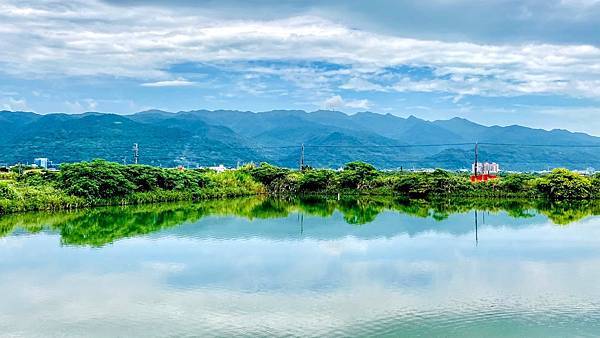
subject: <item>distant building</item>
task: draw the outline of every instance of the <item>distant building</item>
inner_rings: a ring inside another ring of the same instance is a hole
[[[484,162],[472,163],[472,171],[471,180],[472,182],[487,181],[490,179],[495,179],[500,171],[499,164],[495,163]]]
[[[473,174],[481,175],[485,174],[490,175],[497,175],[499,172],[499,165],[496,163],[483,162],[478,162],[477,164],[473,163],[472,166],[472,170]],[[477,171],[476,169],[475,171],[476,167],[477,165]]]
[[[34,163],[37,167],[41,168],[48,169],[49,162],[48,158],[36,158],[34,159]]]
[[[209,169],[213,170],[219,173],[226,171],[228,169],[222,164],[221,164],[218,166],[209,167]]]

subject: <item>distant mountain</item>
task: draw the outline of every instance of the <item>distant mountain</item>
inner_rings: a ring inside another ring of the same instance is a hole
[[[107,114],[86,113],[77,115],[57,114],[43,115],[29,121],[23,120],[12,125],[13,133],[3,142],[0,163],[32,162],[34,157],[47,157],[56,162],[68,162],[101,158],[122,162],[132,162],[132,143],[139,143],[142,163],[170,166],[177,165],[217,164],[222,162],[233,163],[239,158],[254,158],[264,160],[260,154],[251,149],[247,149],[250,145],[230,130],[224,127],[208,125],[201,120],[183,121],[177,118],[167,119],[150,123],[139,122],[130,116]]]
[[[441,167],[451,169],[468,168],[473,160],[473,146],[467,143],[480,142],[480,160],[496,161],[506,170],[536,170],[559,166],[575,169],[600,168],[600,138],[564,130],[546,130],[515,126],[484,126],[461,118],[433,121],[426,121],[413,116],[403,118],[388,114],[365,112],[349,115],[335,111],[320,111],[280,110],[256,113],[252,112],[223,110],[213,111],[204,110],[173,112],[151,110],[129,115],[97,113],[40,115],[35,113],[0,111],[0,163],[31,162],[34,157],[47,157],[56,162],[65,162],[103,158],[115,161],[132,163],[132,145],[138,142],[140,150],[140,162],[165,166],[184,165],[189,166],[223,164],[232,166],[238,163],[268,161],[281,166],[298,167],[301,144],[305,145],[305,162],[310,166],[338,168],[348,161],[360,160],[370,162],[381,168]]]

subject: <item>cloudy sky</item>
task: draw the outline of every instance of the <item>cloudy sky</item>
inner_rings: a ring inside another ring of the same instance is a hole
[[[439,119],[460,116],[485,124],[521,124],[549,129],[564,128],[600,135],[600,0],[496,0],[482,1],[448,0],[412,1],[378,0],[364,1],[228,0],[212,1],[170,0],[88,0],[0,0],[0,109],[57,112],[107,111],[125,114],[152,108],[174,111],[196,109],[234,109],[260,111],[275,109],[335,109],[350,113],[365,110],[402,116],[414,115],[426,119]]]

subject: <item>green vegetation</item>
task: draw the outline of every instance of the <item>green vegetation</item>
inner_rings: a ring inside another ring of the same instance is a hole
[[[513,174],[505,174],[496,179],[485,182],[471,183],[468,173],[458,173],[438,169],[431,172],[378,171],[371,165],[360,162],[350,162],[340,171],[325,169],[307,169],[298,171],[281,168],[264,163],[257,167],[247,169],[255,179],[265,185],[267,191],[274,195],[306,193],[387,195],[432,199],[442,197],[507,197],[540,198],[556,201],[561,200],[575,200],[600,198],[600,175],[587,176],[564,169],[556,169],[547,175],[517,173]]]
[[[330,217],[337,211],[341,214],[346,223],[356,226],[365,226],[372,222],[383,212],[393,212],[404,215],[441,221],[453,214],[477,211],[493,213],[505,212],[513,218],[532,218],[538,213],[545,214],[554,224],[565,225],[592,215],[600,215],[600,201],[592,200],[574,203],[553,203],[542,200],[514,199],[485,199],[479,198],[431,200],[392,198],[385,196],[349,196],[338,199],[324,196],[308,196],[289,198],[275,198],[263,195],[255,197],[204,200],[195,202],[178,202],[147,205],[100,207],[89,210],[79,210],[52,212],[35,212],[0,216],[0,237],[8,235],[18,228],[33,233],[46,229],[60,233],[62,245],[83,245],[97,247],[108,244],[123,238],[138,236],[174,227],[186,223],[193,223],[209,216],[234,216],[252,219],[284,218],[295,212],[307,216]],[[427,229],[413,228],[408,221],[403,231],[423,231]]]
[[[218,173],[212,171],[168,169],[142,165],[125,165],[99,160],[94,161],[66,164],[57,172],[38,170],[30,170],[20,174],[12,172],[0,174],[0,213],[7,213],[34,210],[48,210],[71,209],[91,206],[136,204],[160,202],[255,195],[264,192],[263,185],[255,181],[247,171],[241,170]]]
[[[517,198],[535,198],[553,201],[591,200],[600,197],[600,176],[586,176],[563,169],[557,169],[546,175],[520,174],[507,174],[497,179],[486,182],[471,183],[468,174],[437,170],[430,172],[379,171],[369,164],[358,162],[350,162],[340,171],[306,168],[301,171],[282,168],[263,163],[258,166],[248,166],[220,173],[202,169],[187,170],[167,169],[144,165],[125,165],[99,160],[94,161],[65,164],[56,172],[40,170],[19,170],[0,173],[0,214],[22,211],[72,209],[91,206],[138,204],[166,201],[201,200],[205,199],[263,194],[292,197],[300,195],[384,195],[410,199],[425,199],[432,200],[451,197],[488,198],[506,197]]]

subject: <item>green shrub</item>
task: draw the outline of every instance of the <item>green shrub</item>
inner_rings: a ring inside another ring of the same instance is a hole
[[[372,182],[379,174],[375,167],[369,164],[362,162],[350,162],[344,166],[343,170],[339,174],[339,181],[342,188],[357,189],[365,189],[370,187]]]
[[[10,200],[15,199],[19,196],[17,192],[8,182],[4,182],[0,181],[0,199],[8,199]]]
[[[44,170],[29,170],[20,175],[16,176],[18,181],[30,186],[39,186],[51,183],[52,184],[57,181],[58,173]]]
[[[546,197],[552,200],[563,200],[586,199],[592,197],[592,183],[590,179],[582,175],[563,168],[554,169],[551,173],[536,180],[536,189]]]
[[[257,167],[249,170],[253,178],[267,186],[271,184],[274,180],[280,179],[286,176],[290,171],[289,169],[281,168],[271,165],[267,163],[262,163]]]
[[[83,162],[68,164],[63,164],[60,169],[60,185],[67,193],[91,200],[95,199],[123,197],[132,192],[136,187],[132,182],[128,180],[124,174],[124,166],[115,163],[102,160],[95,160],[91,162]]]
[[[499,179],[498,187],[504,192],[511,193],[522,193],[531,192],[534,182],[535,176],[528,174],[510,174],[503,176]]]
[[[298,183],[299,185],[299,190],[307,192],[313,192],[324,191],[330,189],[335,184],[334,180],[335,172],[331,170],[324,170],[308,169],[310,170],[303,171]]]

